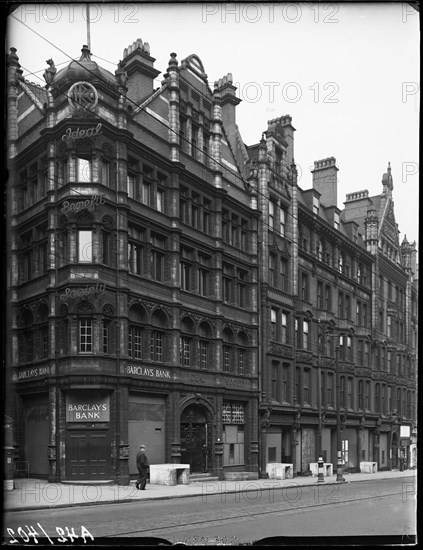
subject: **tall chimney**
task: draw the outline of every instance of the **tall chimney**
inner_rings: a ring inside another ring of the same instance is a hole
[[[151,95],[154,89],[154,79],[161,73],[154,68],[154,58],[150,56],[150,48],[148,43],[144,42],[139,38],[124,50],[121,69],[127,72],[128,78],[126,85],[127,89],[127,98],[135,103],[139,103]]]
[[[234,151],[237,149],[236,127],[236,106],[242,101],[236,95],[236,88],[233,84],[232,74],[228,73],[227,75],[217,81],[217,88],[219,89],[221,96],[222,123],[231,146]]]
[[[329,207],[333,206],[337,207],[337,173],[339,169],[336,165],[336,160],[333,156],[325,159],[314,162],[314,169],[311,171],[313,175],[313,188],[317,190],[321,195],[320,201],[324,206]]]

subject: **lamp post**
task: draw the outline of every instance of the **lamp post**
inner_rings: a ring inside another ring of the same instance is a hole
[[[339,364],[339,342],[337,342],[335,350],[336,360],[335,358],[336,378],[336,418],[337,440],[337,473],[336,482],[342,482],[346,480],[343,477],[342,454],[342,446],[341,423],[340,400],[340,387]]]

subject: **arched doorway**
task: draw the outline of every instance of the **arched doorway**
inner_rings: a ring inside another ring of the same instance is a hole
[[[185,408],[181,415],[180,429],[181,437],[181,463],[190,464],[190,468],[192,473],[206,472],[211,466],[211,451],[212,441],[211,424],[208,420],[207,415],[207,410],[202,405],[196,404],[192,404]]]
[[[392,432],[391,447],[391,469],[397,469],[399,465],[398,464],[398,437],[396,432]]]

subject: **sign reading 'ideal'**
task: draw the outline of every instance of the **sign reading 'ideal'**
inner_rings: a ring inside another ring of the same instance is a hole
[[[101,134],[102,128],[102,124],[100,123],[93,127],[89,128],[80,130],[80,127],[73,131],[72,132],[72,128],[67,128],[64,135],[62,136],[62,140],[66,142],[69,141],[74,141],[88,137],[92,137]]]

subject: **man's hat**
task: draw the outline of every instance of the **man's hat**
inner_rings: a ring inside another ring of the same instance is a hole
[[[140,449],[145,449],[146,448],[145,445],[140,445]]]

